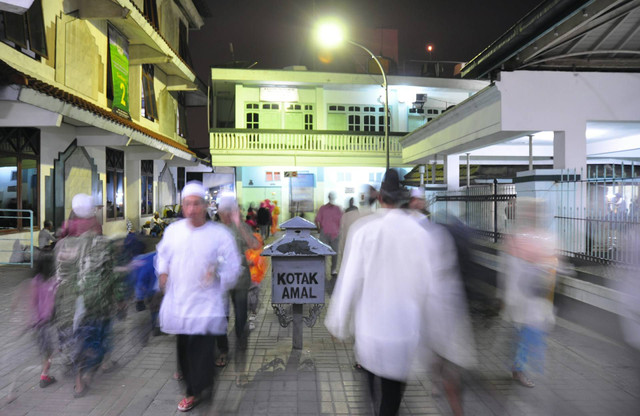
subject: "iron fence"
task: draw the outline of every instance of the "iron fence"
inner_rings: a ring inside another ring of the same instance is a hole
[[[515,184],[499,184],[495,180],[493,184],[469,187],[458,191],[438,192],[429,208],[437,222],[445,223],[449,222],[450,216],[454,216],[463,221],[479,236],[497,242],[502,235],[509,232],[515,219]]]
[[[559,253],[566,256],[601,263],[640,264],[640,181],[634,165],[620,165],[620,175],[615,175],[618,169],[609,167],[603,172],[601,167],[594,166],[587,172],[563,171],[559,177],[545,195],[552,215],[549,227],[555,233]],[[431,197],[429,208],[436,222],[448,223],[451,215],[457,217],[482,238],[496,242],[504,235],[513,232],[517,216],[517,197],[515,184],[499,184],[495,180],[493,184],[469,187],[456,191],[440,192]]]
[[[585,179],[574,172],[564,172],[558,186],[557,208],[554,216],[560,252],[568,256],[603,263],[638,264],[640,257],[637,244],[634,244],[640,231],[640,208],[637,203],[640,187],[640,179],[636,175],[635,165],[630,165],[630,172],[621,165],[620,175],[616,176],[614,170],[604,170],[600,167],[592,167]],[[610,172],[613,176],[605,176]]]
[[[15,264],[24,265],[28,264],[33,268],[34,254],[34,236],[33,232],[34,220],[34,215],[32,210],[2,208],[0,211],[0,223],[3,224],[0,231],[7,228],[14,229],[23,229],[23,233],[28,233],[29,237],[16,237],[16,234],[0,234],[0,254],[2,258],[8,257],[10,261],[3,261],[0,257],[0,264]],[[12,261],[13,254],[20,254],[20,261]],[[7,257],[5,253],[10,253]],[[19,247],[14,246],[18,243]],[[26,246],[26,250],[22,249]],[[24,242],[28,244],[21,244]]]

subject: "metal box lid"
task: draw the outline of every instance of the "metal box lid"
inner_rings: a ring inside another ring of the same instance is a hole
[[[282,257],[295,257],[324,256],[336,254],[331,247],[325,244],[310,234],[311,230],[316,228],[314,224],[309,221],[299,217],[296,217],[281,224],[280,227],[286,230],[284,236],[264,248],[261,256]]]

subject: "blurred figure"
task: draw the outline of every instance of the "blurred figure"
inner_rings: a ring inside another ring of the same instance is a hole
[[[154,266],[157,253],[153,252],[137,256],[133,259],[134,267],[132,272],[135,277],[135,287],[136,309],[139,312],[149,308],[150,316],[151,329],[153,336],[157,336],[161,334],[158,322],[158,316],[162,298],[162,293],[159,289],[158,281]]]
[[[46,249],[41,251],[36,262],[35,275],[31,282],[31,296],[32,316],[31,325],[36,332],[36,337],[38,345],[43,361],[39,384],[42,389],[56,382],[55,377],[49,375],[49,371],[51,364],[51,359],[54,349],[53,327],[52,322],[54,311],[55,296],[57,287],[57,282],[55,278],[54,258],[52,250]]]
[[[102,227],[96,217],[96,209],[91,196],[84,194],[76,194],[72,200],[72,211],[70,212],[69,219],[63,223],[61,228],[59,231],[59,238],[63,238],[67,236],[79,236],[87,232],[91,232],[98,235],[102,235]]]
[[[253,234],[260,246],[254,249],[249,248],[245,253],[251,276],[251,286],[249,290],[248,297],[249,321],[249,329],[251,330],[255,329],[255,320],[259,303],[260,285],[265,275],[268,268],[268,258],[261,256],[263,249],[264,243],[259,233],[255,233]]]
[[[260,203],[260,207],[257,212],[256,221],[263,239],[266,241],[270,234],[270,228],[272,224],[272,218],[267,203],[263,201]]]
[[[544,200],[528,198],[518,198],[516,216],[516,234],[506,237],[501,255],[502,261],[498,281],[502,289],[504,318],[513,322],[516,328],[517,345],[512,370],[513,379],[527,387],[535,387],[534,381],[527,376],[525,371],[532,371],[542,372],[546,347],[546,340],[548,332],[554,325],[553,299],[557,261],[555,254],[555,242],[552,234],[546,230],[547,218]]]
[[[320,233],[320,240],[331,247],[336,254],[331,256],[331,273],[333,278],[337,277],[338,263],[339,235],[341,216],[342,218],[342,212],[341,208],[334,204],[335,198],[335,193],[331,191],[328,195],[328,202],[319,208],[318,212],[315,219],[315,223]]]
[[[110,339],[112,324],[112,317],[115,313],[116,297],[119,281],[114,269],[114,253],[113,246],[107,238],[98,233],[102,231],[95,217],[95,208],[90,195],[78,194],[72,199],[72,213],[66,227],[66,237],[60,240],[55,247],[56,270],[58,279],[58,286],[55,303],[55,322],[61,346],[71,361],[75,375],[74,397],[82,397],[87,393],[88,385],[84,375],[90,376],[92,370],[102,363],[111,346]]]
[[[409,209],[414,210],[424,215],[428,215],[428,212],[426,210],[426,204],[424,190],[423,188],[413,188],[411,191],[409,203],[408,205]]]
[[[246,379],[245,368],[244,368],[247,344],[248,332],[246,328],[248,313],[248,292],[251,285],[251,279],[250,270],[244,253],[250,249],[256,250],[260,247],[259,242],[255,239],[251,230],[246,224],[241,221],[237,201],[233,195],[225,195],[220,198],[218,209],[218,213],[223,224],[228,227],[235,240],[236,247],[241,256],[241,263],[242,269],[235,286],[229,293],[234,309],[236,342],[235,371],[243,374],[237,375],[236,384],[240,385],[245,383]],[[217,342],[221,354],[216,361],[216,366],[223,367],[227,364],[227,357],[229,350],[227,334],[219,335]]]
[[[257,220],[257,216],[251,204],[248,209],[245,221],[251,228],[253,230],[258,230]]]
[[[363,217],[373,213],[373,207],[376,202],[378,197],[378,193],[374,187],[370,185],[365,185],[363,192],[361,194],[361,209],[347,211],[342,215],[340,223],[338,257],[338,264],[341,264],[344,257],[344,250],[349,231],[354,222]]]
[[[154,212],[152,220],[151,228],[150,232],[152,236],[157,237],[161,236],[166,224],[162,218],[161,219],[158,212]]]
[[[278,201],[274,199],[272,206],[273,206],[273,210],[271,212],[272,219],[271,234],[273,235],[276,233],[278,225],[278,218],[280,213],[280,209],[278,205]]]
[[[618,279],[614,280],[615,284],[615,289],[619,290],[620,302],[620,321],[623,334],[625,341],[632,349],[635,356],[636,371],[640,382],[640,279],[638,279],[638,271],[640,268],[640,226],[634,223],[622,237],[620,243],[621,257],[627,264],[623,267],[617,267],[617,275]]]
[[[49,220],[45,220],[43,229],[39,231],[38,238],[38,247],[41,249],[51,246],[57,241],[52,232],[53,230],[53,223]]]
[[[429,289],[434,277],[431,272],[432,264],[429,256],[425,255],[434,246],[425,230],[405,211],[397,208],[406,197],[404,189],[400,185],[398,173],[391,168],[386,173],[381,186],[379,200],[382,208],[354,223],[347,238],[343,263],[327,314],[325,325],[331,334],[343,340],[355,335],[355,352],[357,360],[367,373],[373,402],[376,403],[373,386],[379,378],[381,385],[381,397],[380,406],[374,413],[385,416],[397,414],[411,367],[419,351],[425,318],[424,305],[429,302]]]
[[[356,206],[355,205],[354,199],[352,196],[347,203],[349,204],[345,211],[345,213],[347,213],[353,211],[358,211],[358,207]]]
[[[215,348],[216,336],[226,334],[227,326],[225,293],[234,287],[241,270],[240,256],[233,237],[227,228],[220,224],[206,220],[205,190],[200,182],[191,181],[182,190],[182,208],[185,218],[170,225],[157,247],[156,271],[158,275],[160,289],[165,292],[160,311],[160,324],[163,332],[177,335],[177,352],[179,369],[186,386],[186,395],[178,405],[178,411],[187,411],[192,409],[203,392],[212,385],[215,365]]]

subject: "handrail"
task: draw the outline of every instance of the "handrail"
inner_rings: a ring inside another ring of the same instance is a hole
[[[30,241],[29,248],[30,252],[29,261],[30,267],[33,268],[34,252],[34,238],[33,234],[34,222],[34,215],[32,210],[20,209],[16,209],[0,208],[0,219],[14,219],[19,220],[21,219],[25,220],[26,218],[18,213],[29,213],[29,223]],[[25,262],[0,262],[0,264],[25,265]],[[13,250],[4,250],[0,249],[0,252],[13,252]],[[13,212],[17,215],[3,215],[3,214]],[[10,238],[0,238],[0,240],[10,240]],[[11,240],[15,240],[12,237]],[[24,238],[19,240],[25,240]]]
[[[386,147],[384,136],[373,132],[356,132],[352,133],[319,131],[284,131],[278,130],[272,131],[245,129],[239,130],[232,129],[223,131],[211,131],[210,140],[210,149],[217,150],[264,151],[274,151],[278,152],[287,151],[332,152],[353,152],[375,154],[386,153]],[[396,135],[389,140],[390,152],[397,156],[401,156],[402,150],[398,139],[402,135]]]

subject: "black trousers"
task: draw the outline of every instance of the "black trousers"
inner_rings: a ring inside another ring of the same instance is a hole
[[[215,364],[215,347],[216,335],[177,335],[177,355],[179,367],[186,385],[186,396],[197,396],[205,390],[213,385]]]
[[[380,416],[393,416],[397,415],[403,395],[406,386],[405,382],[383,378],[376,375],[365,369],[367,375],[371,396],[375,407],[376,402],[375,387],[376,380],[380,380],[380,395],[380,406],[377,415]]]
[[[246,353],[248,338],[247,324],[248,316],[248,290],[243,288],[236,288],[229,292],[234,309],[235,317],[236,351],[234,362],[236,371],[242,371],[246,360]],[[218,348],[221,354],[228,354],[229,348],[228,336],[225,334],[216,336]]]

